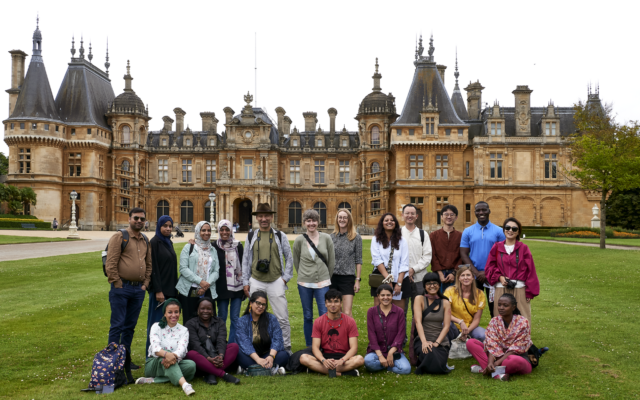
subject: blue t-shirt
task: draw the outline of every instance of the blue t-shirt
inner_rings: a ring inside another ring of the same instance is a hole
[[[465,229],[462,235],[460,246],[462,248],[470,248],[469,256],[475,267],[478,271],[484,271],[488,256],[493,245],[497,242],[506,240],[504,233],[502,228],[494,224],[489,221],[484,227],[477,223]]]

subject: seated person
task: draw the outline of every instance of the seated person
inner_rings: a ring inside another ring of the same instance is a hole
[[[466,344],[467,348],[480,365],[473,365],[470,371],[474,373],[482,373],[489,376],[496,371],[496,367],[505,366],[505,373],[496,375],[494,379],[508,381],[511,374],[529,374],[532,370],[532,363],[527,353],[532,344],[530,333],[530,325],[528,319],[519,314],[515,297],[508,293],[502,295],[498,300],[498,315],[491,320],[486,332],[486,338],[484,344],[475,339],[469,339]]]
[[[264,368],[272,369],[272,374],[285,374],[284,366],[288,364],[289,354],[285,351],[282,331],[276,317],[272,314],[267,312],[268,305],[266,292],[258,290],[251,295],[245,314],[238,321],[236,338],[240,351],[237,357],[240,367],[243,371],[256,363]]]
[[[170,298],[165,301],[163,308],[163,317],[160,322],[153,324],[150,333],[150,345],[144,371],[146,377],[137,379],[136,384],[171,382],[174,386],[180,385],[187,396],[196,393],[187,381],[194,377],[197,368],[193,361],[184,359],[188,349],[189,334],[188,329],[178,323],[181,312],[181,303],[176,299]]]
[[[461,338],[466,341],[469,336],[484,343],[485,335],[485,329],[479,326],[483,311],[486,306],[486,298],[484,292],[476,287],[475,280],[469,266],[459,268],[456,274],[454,286],[448,287],[444,293],[444,297],[448,298],[451,304],[451,322],[448,336],[449,340],[455,339],[462,333]]]
[[[376,290],[379,306],[370,308],[367,313],[367,327],[369,342],[364,360],[365,368],[372,373],[385,369],[396,374],[411,374],[411,366],[402,349],[406,333],[406,322],[404,310],[392,303],[393,289],[390,284],[382,284]]]
[[[204,297],[199,300],[197,307],[197,318],[193,318],[186,323],[189,334],[188,352],[186,358],[195,362],[197,371],[205,374],[205,382],[213,385],[217,384],[216,376],[222,378],[228,383],[239,384],[240,380],[224,371],[236,360],[239,349],[238,345],[234,343],[227,344],[226,337],[226,323],[220,318],[213,316],[214,301],[210,298]]]
[[[313,355],[303,354],[300,358],[301,364],[314,371],[333,377],[341,375],[359,376],[357,369],[364,364],[364,358],[357,354],[358,342],[357,344],[358,332],[354,319],[341,312],[342,304],[342,293],[335,289],[331,289],[325,293],[325,305],[327,309],[327,313],[321,316],[314,321],[312,333],[312,349]]]
[[[426,295],[416,297],[413,311],[415,322],[415,332],[419,337],[414,341],[413,348],[418,359],[415,374],[445,374],[450,372],[446,365],[450,348],[450,343],[447,336],[450,327],[451,313],[451,307],[449,301],[441,297],[440,290],[441,283],[438,273],[426,273],[422,280]]]

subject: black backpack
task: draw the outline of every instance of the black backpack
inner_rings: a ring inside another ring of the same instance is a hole
[[[125,229],[118,230],[122,233],[121,252],[125,252],[124,251],[126,247],[129,242],[129,234],[127,230]],[[106,268],[106,264],[108,249],[108,243],[105,249],[102,253],[102,263],[104,276],[107,277]],[[147,245],[148,247],[149,245],[149,241],[147,237],[142,233],[141,233]]]

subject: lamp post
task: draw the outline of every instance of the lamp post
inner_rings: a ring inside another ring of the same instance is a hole
[[[77,232],[76,217],[76,210],[75,201],[77,198],[77,193],[74,189],[70,195],[70,197],[72,201],[72,207],[71,212],[72,210],[71,223],[69,229],[69,234],[67,238],[70,239],[75,239],[79,238],[79,236]]]
[[[214,192],[209,193],[210,207],[210,222],[212,234],[211,236],[211,240],[217,240],[217,232],[215,220],[214,216],[215,206],[215,202],[216,196]]]

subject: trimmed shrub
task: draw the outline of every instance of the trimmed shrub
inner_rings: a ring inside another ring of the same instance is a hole
[[[600,228],[576,227],[568,227],[570,228],[555,229],[550,231],[550,237],[563,237],[586,238],[599,238],[600,234]],[[610,227],[606,227],[605,232],[606,238],[614,238],[614,230]]]
[[[27,219],[31,220],[35,219],[35,220],[39,219],[35,216],[31,215],[22,215],[4,214],[0,214],[0,219]]]
[[[32,220],[24,221],[20,222],[16,221],[9,221],[5,219],[0,219],[0,228],[9,228],[22,229],[22,223],[27,223],[34,224],[36,228],[47,229],[51,229],[52,227],[51,222],[44,222],[40,221],[40,222]]]

